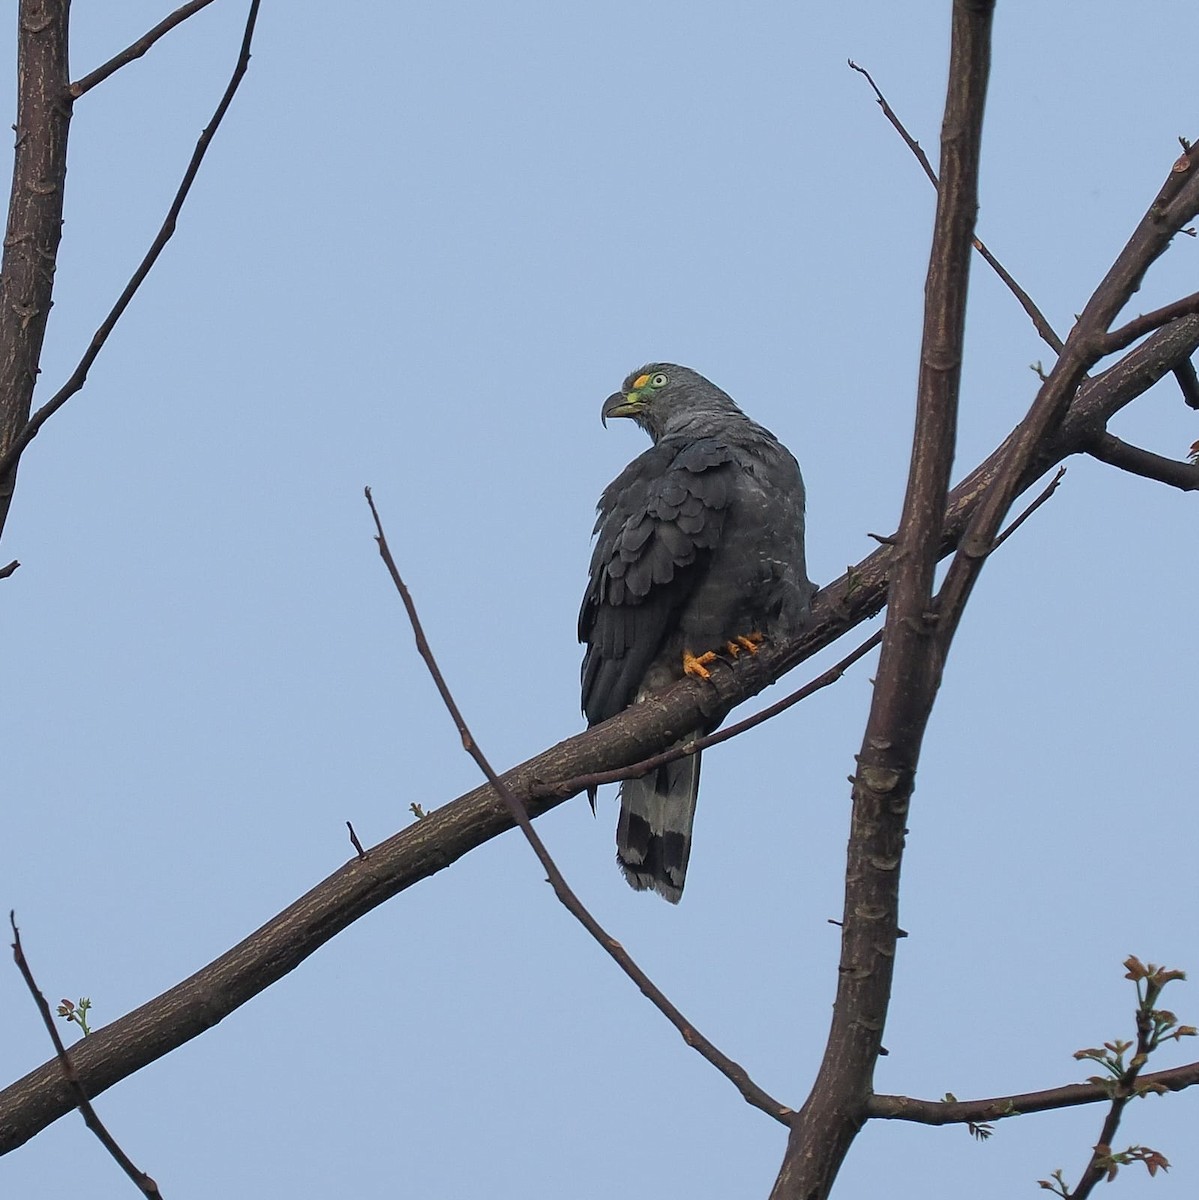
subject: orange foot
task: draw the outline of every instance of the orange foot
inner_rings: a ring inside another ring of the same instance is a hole
[[[726,648],[730,656],[735,659],[744,650],[752,655],[756,655],[760,646],[766,639],[762,633],[755,631],[743,636],[738,636],[726,643]]]
[[[704,679],[709,679],[711,674],[707,666],[718,658],[717,654],[713,651],[708,651],[698,656],[693,655],[690,651],[684,650],[682,658],[684,674]]]

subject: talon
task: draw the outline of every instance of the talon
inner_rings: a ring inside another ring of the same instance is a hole
[[[707,680],[710,676],[710,672],[706,666],[717,659],[716,652],[708,651],[698,656],[693,655],[689,650],[683,650],[683,669],[685,674]]]
[[[729,649],[735,658],[738,651],[735,647],[744,650],[752,655],[756,655],[761,644],[766,640],[762,632],[754,631],[746,635],[736,637],[734,641],[729,643]]]

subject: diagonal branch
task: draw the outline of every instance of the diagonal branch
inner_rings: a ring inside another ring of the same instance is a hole
[[[445,681],[425,635],[415,605],[391,552],[369,487],[365,495],[375,523],[379,550],[411,623],[418,650],[457,729],[465,749],[498,794],[543,867],[557,898],[675,1028],[686,1042],[736,1086],[746,1101],[786,1125],[794,1113],[757,1086],[742,1066],[724,1055],[683,1016],[618,942],[607,933],[571,889],[532,824],[525,802],[513,794],[491,765],[471,733]]]
[[[426,817],[372,848],[365,860],[356,856],[237,945],[167,991],[98,1030],[73,1050],[74,1065],[92,1097],[207,1030],[283,977],[359,917],[513,827],[511,816],[487,784],[430,811]],[[565,797],[544,795],[557,781],[636,762],[667,748],[713,704],[728,709],[746,700],[883,608],[897,549],[885,545],[855,565],[815,597],[809,628],[792,643],[764,647],[756,657],[713,675],[711,682],[687,681],[593,729],[560,742],[502,775],[507,788],[526,803],[533,818],[563,802]],[[1091,433],[1199,349],[1199,316],[1176,321],[1131,351],[1119,364],[1084,384],[1058,434],[1021,482],[1027,488],[1065,457],[1083,450]],[[0,1155],[14,1149],[75,1106],[53,1059],[0,1092]],[[943,516],[942,553],[951,552],[1005,458],[1006,442],[951,491]]]
[[[1065,466],[1059,468],[1050,482],[1040,494],[996,537],[994,545],[996,549],[1015,533],[1035,512],[1053,496],[1066,474]]]
[[[108,78],[119,69],[141,57],[162,37],[195,13],[211,4],[214,0],[191,0],[172,13],[135,42],[80,80],[71,84],[69,90],[72,97],[77,98]]]
[[[59,1034],[46,999],[37,984],[24,954],[14,912],[10,911],[10,924],[14,938],[12,949],[15,962],[37,1007],[53,1043],[62,1072],[85,1122],[111,1156],[145,1196],[159,1197],[160,1193],[155,1180],[135,1166],[102,1122],[91,1103]]]
[[[359,917],[513,827],[511,816],[487,784],[439,807],[426,802],[427,816],[372,848],[365,859],[356,856],[233,948],[165,992],[95,1032],[71,1052],[79,1076],[92,1097],[209,1029],[286,975]],[[746,700],[883,608],[897,549],[885,545],[855,565],[815,597],[809,628],[792,643],[764,647],[756,657],[714,674],[709,684],[689,680],[599,726],[561,742],[502,775],[507,788],[526,803],[533,818],[563,802],[565,797],[544,795],[557,781],[639,761],[672,745],[680,728],[694,728],[708,707],[730,708]],[[1129,352],[1118,364],[1084,384],[1056,438],[1030,468],[1021,486],[1027,488],[1068,455],[1082,451],[1095,430],[1199,349],[1199,316],[1176,321]],[[12,1150],[76,1106],[53,1059],[0,1092],[0,1155]],[[951,552],[1004,459],[1006,442],[951,491],[943,516],[942,553]]]
[[[974,247],[1012,293],[1031,320],[1041,338],[1056,352],[1060,352],[1063,343],[1039,308],[1029,295],[999,261],[981,239],[975,236],[973,240]],[[892,125],[916,158],[927,177],[935,188],[939,187],[937,175],[922,147],[916,139],[912,137],[877,85],[869,71],[849,59],[848,64],[851,69],[863,75],[872,90],[885,117]]]
[[[670,748],[663,752],[621,768],[577,776],[552,785],[542,785],[533,789],[533,797],[570,797],[582,791],[644,775],[668,763],[729,740],[779,715],[816,692],[834,684],[842,678],[846,670],[880,644],[883,634],[878,630],[832,666],[800,688],[747,718],[710,734]]]
[[[261,0],[251,0],[239,55],[230,80],[207,127],[203,130],[163,224],[146,254],[107,316],[96,332],[71,376],[51,399],[41,406],[13,439],[0,459],[0,478],[16,464],[24,450],[51,416],[84,386],[90,369],[116,325],[174,233],[178,216],[189,193],[211,142],[248,68],[252,38]]]
[[[1199,148],[1191,147],[1175,162],[1167,179],[1127,243],[1091,297],[1067,339],[1062,352],[1026,416],[1008,441],[1004,465],[984,494],[952,562],[937,599],[938,625],[936,637],[941,655],[946,654],[966,603],[990,550],[999,527],[1026,474],[1069,411],[1078,390],[1088,372],[1105,353],[1107,329],[1138,287],[1149,267],[1166,250],[1175,234],[1199,212]],[[1175,322],[1193,318],[1179,316]]]
[[[581,791],[639,776],[675,760],[729,740],[774,718],[817,692],[839,681],[848,669],[881,643],[883,634],[879,629],[832,666],[795,691],[744,719],[710,734],[670,748],[663,752],[624,767],[575,777],[553,785],[542,785],[533,789],[533,797],[569,797]],[[996,548],[1004,542],[1054,494],[1066,472],[1062,466],[1047,486],[996,539]],[[883,539],[884,544],[893,544],[894,539]]]
[[[1134,319],[1098,340],[1104,354],[1116,353],[1126,348],[1141,337],[1179,317],[1199,312],[1199,291]]]

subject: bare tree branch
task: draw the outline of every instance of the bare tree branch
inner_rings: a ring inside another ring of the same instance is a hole
[[[98,1030],[73,1050],[73,1062],[91,1097],[214,1026],[248,1000],[278,981],[359,917],[513,826],[511,816],[488,784],[447,803],[345,865],[237,945],[174,987]],[[808,628],[791,643],[764,646],[759,653],[713,675],[709,682],[689,680],[601,725],[559,743],[502,775],[507,788],[525,802],[534,818],[566,799],[543,794],[558,781],[640,761],[673,745],[679,728],[694,728],[709,711],[729,708],[747,699],[881,609],[898,549],[887,545],[873,552],[817,594]],[[1184,317],[1154,334],[1107,371],[1085,382],[1058,434],[1028,470],[1021,486],[1027,488],[1068,455],[1082,451],[1095,430],[1199,349],[1199,317]],[[15,1148],[76,1106],[53,1059],[0,1092],[0,1154]],[[951,491],[944,514],[943,553],[951,552],[1005,457],[1007,441]]]
[[[1199,463],[1188,463],[1174,460],[1129,444],[1106,432],[1098,435],[1087,449],[1092,457],[1128,472],[1187,491],[1199,490]]]
[[[1199,312],[1199,291],[1132,320],[1098,340],[1104,354],[1116,353],[1130,345],[1141,337],[1179,317]]]
[[[946,653],[970,593],[1016,490],[1021,486],[1029,470],[1068,413],[1076,393],[1087,374],[1102,355],[1107,327],[1138,287],[1150,265],[1166,250],[1175,234],[1199,212],[1199,148],[1189,149],[1176,161],[1169,176],[1126,245],[1089,300],[1071,332],[1063,350],[1024,420],[1006,443],[1006,456],[1003,468],[986,491],[957,550],[937,599],[938,625],[936,636],[942,654]],[[1175,323],[1194,318],[1178,317]]]
[[[1012,293],[1031,320],[1040,337],[1057,353],[1061,350],[1063,343],[1039,308],[1028,294],[1000,262],[980,238],[976,236],[972,239],[974,247]],[[873,91],[883,113],[915,156],[934,188],[938,187],[938,177],[922,147],[916,139],[912,137],[877,85],[869,71],[850,59],[848,64],[851,69],[863,75]]]
[[[457,729],[465,749],[498,794],[540,862],[557,898],[681,1035],[683,1040],[736,1086],[746,1101],[786,1125],[794,1113],[757,1086],[743,1067],[723,1054],[689,1022],[617,941],[608,934],[572,890],[533,826],[524,800],[513,794],[494,770],[467,725],[451,693],[425,635],[415,605],[391,553],[370,489],[365,492],[376,527],[378,548],[410,620],[418,650]]]
[[[69,0],[21,0],[18,12],[18,92],[14,165],[0,277],[0,532],[5,524],[16,482],[15,460],[6,453],[28,420],[51,300],[62,224],[68,136],[72,107],[69,94],[68,33]]]
[[[532,797],[568,797],[585,790],[643,775],[660,766],[728,740],[773,718],[815,693],[838,681],[848,668],[880,644],[883,633],[877,631],[831,667],[794,692],[745,719],[713,733],[673,747],[663,752],[616,770],[601,771],[575,777],[553,785],[534,786]]]
[[[931,1125],[979,1123],[997,1121],[1007,1117],[1111,1101],[1111,1086],[1105,1082],[1071,1084],[1035,1092],[967,1101],[932,1101],[892,1095],[873,1095],[868,1102],[868,1115],[875,1118],[908,1121]],[[1180,1091],[1199,1084],[1199,1062],[1142,1075],[1139,1081],[1144,1088]]]
[[[197,12],[211,4],[214,0],[191,0],[175,11],[124,50],[69,87],[70,94],[76,99],[109,77],[122,67],[142,56],[164,35]]]
[[[1056,491],[1066,473],[1066,467],[1060,467],[1046,488],[996,537],[993,549],[997,549],[1001,545],[1019,529],[1023,523],[1027,520],[1045,503],[1049,500]]]
[[[911,464],[888,593],[886,625],[870,714],[857,759],[836,997],[825,1053],[811,1092],[793,1124],[785,1157],[771,1195],[774,1200],[820,1200],[828,1195],[842,1161],[863,1123],[889,1004],[898,931],[898,885],[908,810],[923,736],[940,681],[942,665],[930,610],[935,568],[942,546],[943,518],[954,452],[968,282],[975,221],[983,114],[989,73],[993,0],[955,0],[934,234],[925,289],[925,311]]]
[[[94,335],[87,349],[70,377],[53,397],[38,409],[6,446],[0,458],[0,479],[16,464],[24,450],[38,433],[47,420],[84,386],[90,369],[119,320],[174,233],[177,219],[194,181],[209,146],[248,68],[253,33],[261,0],[251,0],[238,59],[229,82],[208,126],[203,130],[163,224],[146,254],[107,316]]]
[[[1188,359],[1175,368],[1174,373],[1178,382],[1186,404],[1193,409],[1199,410],[1199,379],[1194,364]]]
[[[58,1032],[49,1005],[37,984],[24,954],[14,912],[10,911],[10,924],[14,938],[12,949],[15,962],[37,1007],[55,1048],[58,1063],[85,1122],[111,1156],[145,1196],[161,1197],[155,1180],[135,1166],[102,1122],[91,1103]]]

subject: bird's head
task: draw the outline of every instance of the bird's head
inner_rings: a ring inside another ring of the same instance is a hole
[[[670,363],[651,363],[630,374],[624,382],[620,391],[608,397],[602,407],[601,418],[606,427],[608,417],[629,417],[646,430],[654,441],[682,427],[689,421],[701,415],[739,411],[729,396],[701,375],[691,369]]]

